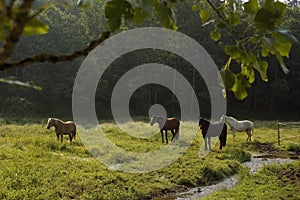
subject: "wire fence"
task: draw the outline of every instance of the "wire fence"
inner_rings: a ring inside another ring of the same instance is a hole
[[[299,145],[300,143],[298,142],[293,142],[298,140],[295,140],[300,137],[300,131],[297,131],[294,136],[284,137],[282,137],[282,131],[285,129],[289,129],[300,128],[300,122],[280,122],[278,119],[277,121],[277,129],[278,135],[277,133],[278,140],[278,144],[279,146],[282,141],[287,141],[287,142],[292,144]]]

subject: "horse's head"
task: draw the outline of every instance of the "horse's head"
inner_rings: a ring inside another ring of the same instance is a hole
[[[199,120],[199,127],[201,127],[203,125],[204,121],[204,119],[202,115]]]
[[[157,118],[158,117],[154,116],[151,118],[150,125],[152,126],[157,122]]]
[[[223,114],[220,119],[221,124],[222,123],[225,123],[225,115]]]
[[[53,118],[49,118],[47,124],[47,129],[51,129],[49,128],[55,124],[55,120]]]

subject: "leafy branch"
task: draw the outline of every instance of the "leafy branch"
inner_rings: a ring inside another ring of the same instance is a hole
[[[2,3],[0,8],[4,11],[5,15],[0,18],[0,27],[3,31],[4,35],[0,36],[0,41],[3,45],[2,49],[0,46],[0,71],[21,67],[32,64],[40,62],[51,62],[53,63],[67,61],[71,61],[79,57],[83,56],[87,56],[90,51],[100,44],[110,36],[110,32],[108,31],[102,33],[98,39],[91,41],[89,45],[81,50],[76,51],[70,54],[64,55],[39,54],[32,57],[21,60],[14,62],[8,61],[13,52],[15,47],[19,41],[22,35],[27,36],[35,35],[40,34],[47,34],[49,29],[48,25],[42,22],[37,19],[38,15],[55,4],[45,4],[40,7],[33,12],[32,7],[34,0],[25,0],[17,9],[14,6],[15,1],[11,1],[10,4],[6,5]],[[65,6],[65,3],[57,3],[60,5]]]
[[[79,57],[83,56],[87,56],[89,52],[93,50],[93,49],[104,41],[110,36],[110,32],[108,31],[103,33],[102,33],[100,37],[97,39],[93,41],[85,48],[68,55],[59,55],[59,56],[48,54],[43,54],[35,55],[34,57],[28,58],[25,59],[17,62],[9,63],[4,63],[0,66],[0,70],[4,70],[11,69],[40,62],[51,62],[53,63],[67,61],[71,61]]]
[[[272,0],[266,0],[260,4],[258,0],[250,0],[246,2],[231,0],[227,0],[223,2],[218,1],[214,3],[210,0],[204,1],[196,1],[192,7],[193,12],[199,10],[199,14],[203,26],[214,25],[213,29],[210,33],[210,36],[213,41],[218,42],[222,40],[222,34],[226,34],[233,40],[227,40],[221,44],[225,43],[224,47],[224,51],[228,56],[228,60],[221,70],[221,74],[227,90],[231,91],[235,94],[236,98],[241,100],[247,97],[247,90],[255,80],[255,70],[259,73],[263,81],[268,81],[267,73],[268,63],[265,58],[272,55],[276,57],[284,73],[289,72],[282,57],[288,57],[292,42],[299,42],[295,37],[282,27],[283,21],[287,11],[287,5],[283,3]],[[141,1],[141,6],[134,7],[127,0],[111,0],[105,4],[105,14],[109,26],[112,32],[120,28],[122,20],[126,22],[131,20],[137,25],[141,25],[149,15],[146,10],[154,10],[158,20],[163,27],[176,30],[177,29],[174,8],[174,4],[180,2],[176,0],[161,1],[157,0],[152,1],[144,0]],[[229,69],[233,62],[240,65],[240,72],[234,73]]]

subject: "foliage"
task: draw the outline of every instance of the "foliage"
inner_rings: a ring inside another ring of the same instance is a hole
[[[234,92],[236,98],[241,100],[246,98],[248,94],[246,89],[251,87],[255,79],[255,70],[259,73],[263,81],[268,82],[267,71],[269,64],[265,58],[270,54],[275,56],[279,62],[282,69],[286,74],[289,71],[286,66],[283,57],[289,57],[289,53],[293,42],[299,42],[290,32],[282,26],[287,10],[287,5],[283,3],[272,0],[266,0],[260,4],[258,0],[250,0],[247,2],[229,0],[222,2],[213,2],[208,0],[206,1],[196,1],[192,7],[193,11],[199,10],[199,14],[203,26],[213,25],[214,27],[210,34],[211,39],[216,42],[221,40],[225,52],[229,57],[227,62],[221,71],[221,74],[227,90]],[[131,3],[125,0],[113,0],[105,3],[105,10],[107,21],[112,32],[121,27],[121,22],[128,24],[129,20],[133,21],[136,25],[140,25],[147,17],[154,17],[150,13],[154,10],[156,15],[155,16],[163,27],[175,30],[177,29],[175,12],[178,1],[149,1],[145,0],[140,3],[141,5]],[[240,66],[240,72],[235,73],[230,70],[233,61]],[[226,42],[222,32],[230,35],[231,39]]]
[[[35,114],[31,111],[34,109],[34,105],[25,98],[13,97],[9,98],[7,98],[4,102],[2,107],[1,112],[7,115],[9,115],[12,113],[18,113],[19,117],[28,115],[28,113]],[[24,114],[21,114],[22,113]]]
[[[21,59],[14,59],[14,52],[20,41],[24,37],[42,35],[49,33],[49,25],[46,20],[42,20],[41,17],[43,13],[48,12],[54,9],[58,10],[58,13],[62,13],[62,11],[73,6],[71,4],[63,2],[57,2],[51,3],[51,1],[45,0],[40,0],[34,4],[34,0],[30,0],[24,1],[15,2],[17,1],[2,2],[0,24],[1,34],[0,41],[2,45],[0,47],[0,69],[1,71],[15,68],[46,61],[54,63],[65,61],[71,61],[81,56],[85,56],[93,49],[109,37],[110,31],[104,31],[100,34],[85,47],[80,50],[76,50],[72,49],[72,53],[55,55],[55,54],[40,52]],[[72,34],[72,31],[68,32]]]
[[[103,6],[96,1],[87,8],[81,9],[76,7],[65,8],[58,6],[50,7],[39,15],[39,19],[50,25],[49,34],[26,37],[22,37],[15,49],[14,60],[22,60],[41,52],[58,55],[71,53],[76,49],[81,49],[96,38],[106,28]],[[82,59],[77,59],[73,61],[53,64],[47,62],[20,68],[16,68],[0,73],[1,78],[14,81],[18,80],[25,84],[30,79],[29,85],[34,81],[34,86],[40,86],[43,90],[38,92],[28,89],[24,89],[7,84],[0,84],[0,106],[3,106],[3,102],[12,97],[26,98],[30,102],[35,105],[34,112],[41,117],[54,116],[71,119],[71,97],[74,80]],[[234,115],[241,118],[270,119],[282,118],[290,119],[299,117],[296,112],[300,107],[299,80],[299,67],[300,62],[298,54],[300,45],[293,45],[290,54],[290,59],[286,61],[291,71],[290,75],[285,75],[281,72],[275,57],[267,59],[269,65],[275,67],[268,67],[268,85],[259,78],[259,73],[255,73],[255,81],[245,101],[238,101],[231,92],[227,94],[228,114]],[[146,50],[133,52],[116,60],[104,74],[99,83],[96,96],[96,107],[99,119],[111,119],[110,104],[110,96],[115,84],[122,75],[132,67],[151,62],[156,62],[171,66],[183,74],[193,87],[198,98],[201,111],[206,116],[210,116],[210,98],[202,77],[194,71],[192,66],[177,56],[156,50]],[[206,49],[218,66],[222,66],[229,59],[215,41],[210,40],[210,33],[215,27],[210,25],[205,28],[198,27],[201,22],[198,10],[190,12],[191,4],[185,3],[177,7],[176,14],[177,18],[176,23],[182,32],[195,39]],[[179,109],[177,100],[169,90],[155,85],[148,85],[140,88],[135,92],[130,102],[130,111],[132,115],[148,115],[148,109],[155,103],[160,103],[166,108],[168,115],[179,115]],[[285,24],[293,33],[296,37],[300,37],[299,26],[299,9],[295,7],[289,11]],[[232,59],[230,68],[234,73],[239,72],[240,68]],[[236,76],[227,69],[224,73],[228,80],[233,80],[230,76]],[[221,31],[223,41],[231,41],[230,37]],[[235,81],[226,81],[227,87],[234,86]],[[144,26],[153,25],[152,21],[146,20]],[[16,116],[23,113],[10,113]]]
[[[283,25],[287,11],[287,5],[283,3],[272,0],[266,0],[260,3],[258,0],[249,0],[248,2],[229,0],[223,2],[207,0],[208,1],[194,1],[193,5],[190,5],[191,11],[198,11],[203,28],[206,26],[213,27],[210,33],[211,39],[224,47],[224,52],[228,55],[228,60],[221,71],[221,75],[225,83],[225,89],[232,91],[237,99],[244,99],[248,96],[247,89],[255,82],[255,70],[259,73],[263,81],[268,81],[267,70],[270,64],[266,57],[273,54],[279,62],[281,67],[286,74],[288,71],[283,57],[288,57],[293,43],[299,41]],[[12,61],[12,54],[22,35],[29,36],[49,33],[49,27],[52,24],[40,19],[40,15],[44,12],[56,7],[62,8],[63,10],[77,6],[83,9],[100,6],[104,8],[104,15],[107,20],[108,27],[112,32],[118,29],[126,30],[129,27],[153,24],[157,22],[157,25],[174,30],[178,30],[178,22],[180,18],[177,15],[179,6],[188,3],[181,0],[174,0],[162,1],[156,0],[152,1],[146,0],[139,1],[113,0],[109,1],[103,4],[101,0],[98,3],[79,0],[76,5],[62,2],[58,3],[49,3],[49,1],[43,0],[37,2],[38,7],[33,6],[33,0],[16,3],[13,1],[1,3],[1,19],[0,28],[2,29],[0,38],[2,42],[0,61],[2,70],[28,65],[33,63],[49,61],[51,62],[70,61],[87,54],[95,47],[95,43],[99,44],[109,37],[109,32],[103,32],[103,36],[91,42],[89,46],[81,51],[77,51],[72,54],[55,56],[51,54],[38,54],[19,61]],[[231,66],[237,64],[241,67],[237,73],[233,71]]]

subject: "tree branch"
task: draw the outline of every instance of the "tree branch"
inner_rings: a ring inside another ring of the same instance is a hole
[[[10,33],[6,40],[6,42],[0,56],[0,60],[5,60],[9,58],[9,57],[12,53],[16,44],[17,44],[23,32],[23,30],[26,24],[30,19],[29,14],[30,16],[30,10],[32,6],[34,0],[24,0],[20,7],[15,19],[14,20],[14,27]],[[9,13],[12,7],[9,7]],[[13,4],[9,5],[12,6],[12,5]]]
[[[207,0],[208,3],[215,12],[219,18],[225,21],[226,19],[225,18],[220,12],[213,4],[210,0]]]
[[[9,70],[7,69],[12,69],[40,62],[51,62],[53,63],[67,61],[71,61],[79,57],[83,56],[87,56],[89,52],[93,50],[93,49],[104,41],[110,36],[110,32],[108,30],[107,32],[103,32],[99,38],[93,41],[85,48],[81,50],[75,52],[69,55],[57,55],[59,56],[48,54],[40,54],[30,58],[27,58],[23,60],[17,62],[11,63],[3,63],[0,67],[0,71]]]

